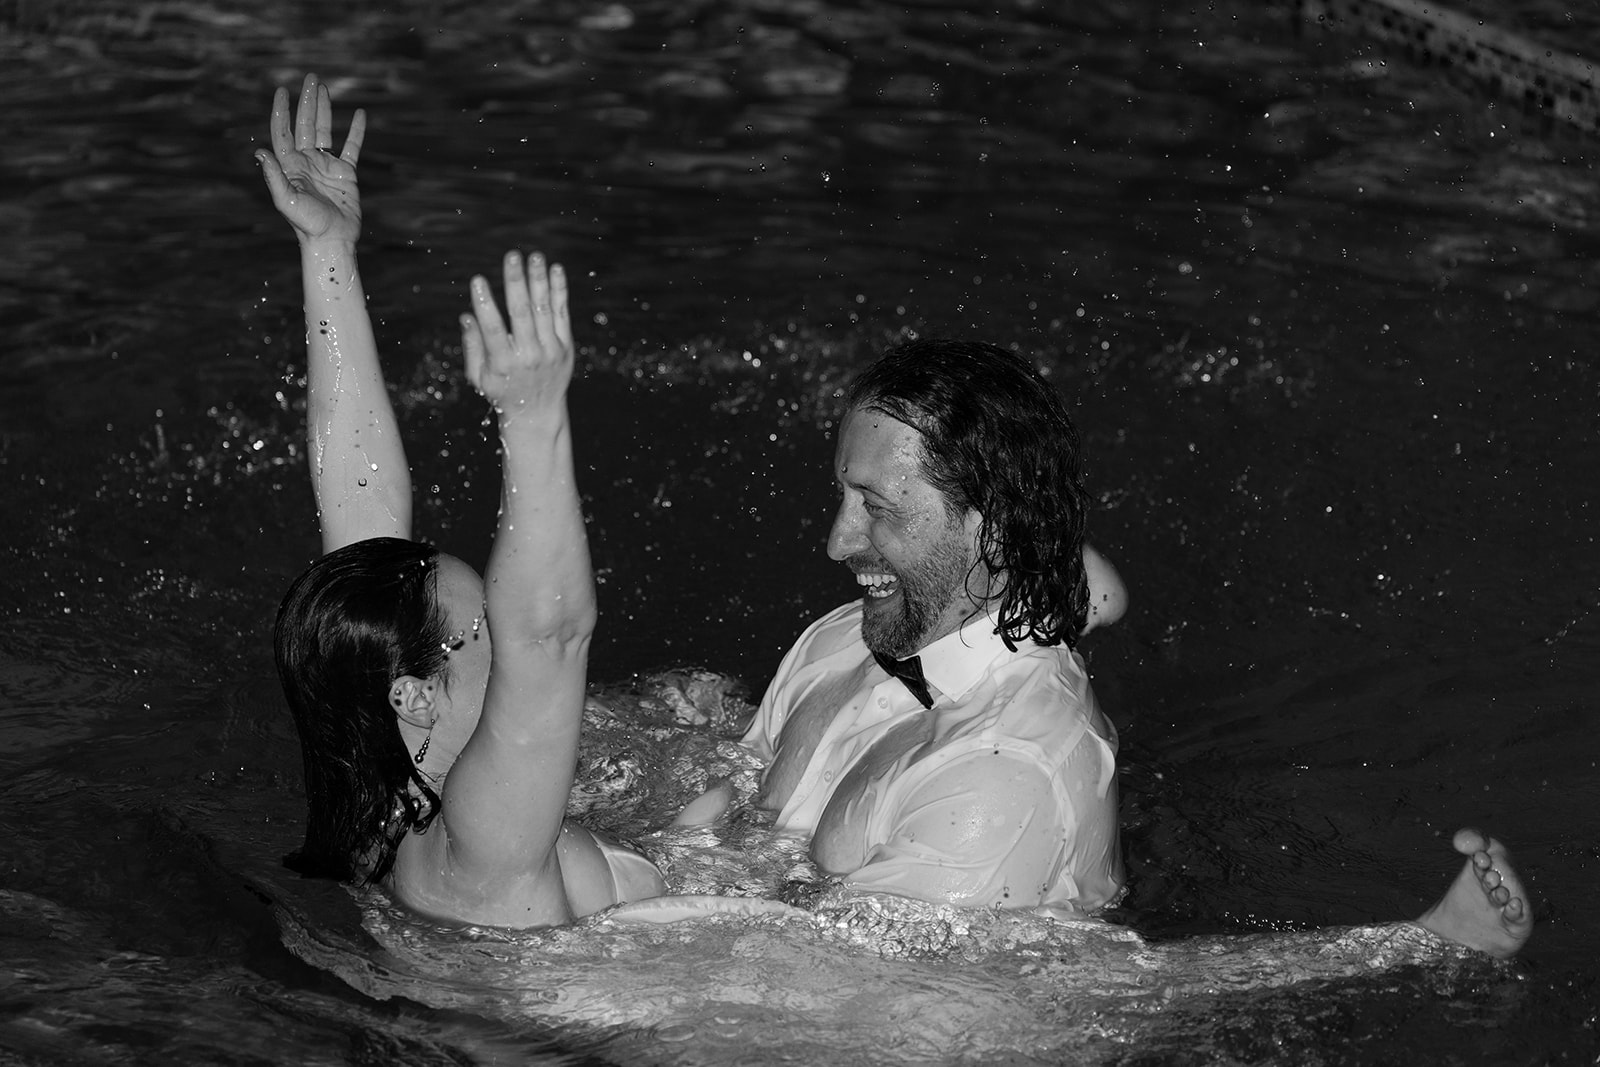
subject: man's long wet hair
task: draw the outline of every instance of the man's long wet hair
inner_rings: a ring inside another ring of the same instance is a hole
[[[977,541],[981,561],[1004,582],[994,614],[1007,647],[1024,638],[1041,645],[1074,645],[1086,622],[1088,595],[1082,556],[1088,497],[1081,480],[1079,435],[1055,389],[1022,357],[992,344],[923,338],[896,345],[853,382],[846,396],[848,407],[877,410],[920,431],[923,476],[942,493],[952,517],[974,509],[982,519]]]
[[[408,830],[425,831],[439,810],[440,798],[406,749],[389,695],[394,679],[408,674],[424,680],[443,674],[447,663],[447,621],[436,597],[437,549],[400,538],[373,538],[340,548],[320,558],[293,583],[280,606],[275,625],[275,656],[280,679],[301,739],[307,806],[304,847],[284,858],[285,865],[307,876],[376,883],[392,869],[400,840]]]

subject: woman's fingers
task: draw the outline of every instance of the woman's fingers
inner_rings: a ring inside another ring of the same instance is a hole
[[[559,263],[551,266],[549,274],[550,307],[554,336],[559,344],[569,349],[572,347],[572,333],[569,315],[568,284],[564,269]]]
[[[313,74],[306,74],[291,122],[288,93],[281,88],[275,91],[271,123],[273,152],[281,159],[288,153],[296,150],[308,156],[319,151],[331,151],[333,140],[333,108],[329,89]],[[357,164],[364,139],[367,119],[364,109],[356,109],[343,148],[338,158],[353,167]]]
[[[366,114],[364,110],[358,108],[353,115],[350,128],[340,157],[343,161],[353,167],[357,164],[364,138],[366,123]]]
[[[541,347],[553,351],[557,344],[553,323],[553,298],[548,268],[542,256],[536,255],[530,265],[529,278],[529,294],[533,304],[534,313],[532,327],[534,336]]]
[[[530,257],[526,269],[520,252],[512,251],[505,254],[503,267],[507,306],[514,338],[524,347],[534,338],[534,315],[530,300],[531,276],[543,274],[542,265],[537,254]]]
[[[568,318],[568,294],[565,273],[559,265],[549,266],[541,253],[532,253],[525,261],[519,252],[514,251],[507,254],[504,261],[504,283],[512,339],[520,354],[529,357],[548,356],[571,343],[570,322]]]
[[[275,90],[269,127],[274,156],[280,157],[293,149],[289,112],[289,100],[287,91],[280,87]]]
[[[257,149],[255,156],[262,169],[263,176],[268,186],[274,205],[281,211],[286,211],[293,199],[293,195],[285,175],[276,157],[271,153],[263,149]]]
[[[463,338],[463,349],[466,375],[470,383],[481,391],[485,352],[484,339],[477,320],[472,314],[463,314],[460,319]]]
[[[549,264],[541,254],[536,253],[528,258],[526,274],[527,298],[531,306],[531,318],[526,335],[541,351],[554,356],[562,348],[571,344],[570,322],[568,318],[568,292],[565,272],[559,264]]]
[[[569,369],[571,347],[567,280],[560,266],[548,266],[540,253],[524,257],[514,250],[503,258],[506,315],[503,319],[487,279],[476,275],[469,284],[473,313],[462,317],[464,363],[468,379],[479,391],[498,401],[505,385],[514,377],[526,383],[543,380],[548,373]],[[533,379],[519,374],[518,370],[534,372]]]
[[[332,143],[332,127],[333,123],[331,95],[325,84],[318,84],[315,118],[314,147],[319,150],[330,150]]]
[[[471,280],[472,314],[461,316],[461,352],[469,382],[495,405],[543,405],[563,395],[573,367],[566,273],[557,266],[550,266],[538,252],[526,258],[511,250],[502,264],[506,286],[506,317],[502,318],[489,282],[481,274]]]
[[[314,74],[307,74],[303,82],[295,117],[295,142],[294,147],[303,152],[312,152],[316,147],[316,123],[317,101],[319,85]]]
[[[471,297],[487,360],[492,365],[510,345],[502,318],[495,302],[489,282],[482,275],[473,277],[471,284]]]

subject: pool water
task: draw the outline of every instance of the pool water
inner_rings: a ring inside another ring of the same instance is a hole
[[[244,4],[1,3],[0,302],[0,633],[0,834],[0,1060],[22,1063],[657,1062],[872,1062],[874,1025],[930,1041],[907,1059],[1095,1063],[1594,1063],[1600,926],[1591,909],[1600,844],[1597,495],[1596,142],[1362,37],[1307,32],[1296,5],[809,2]],[[1096,510],[1090,536],[1122,568],[1135,604],[1125,622],[1084,642],[1099,695],[1123,736],[1124,839],[1132,890],[1117,918],[1161,954],[1248,932],[1287,962],[1311,929],[1418,915],[1458,866],[1448,836],[1472,822],[1513,844],[1542,925],[1513,967],[1443,956],[1281,986],[1252,973],[1208,987],[1191,959],[1167,1002],[1079,1011],[1070,1002],[1116,954],[1048,941],[1026,951],[903,960],[810,929],[709,924],[706,939],[588,930],[488,943],[481,981],[434,981],[453,944],[410,928],[379,944],[381,905],[292,878],[276,864],[299,835],[298,750],[271,671],[268,633],[279,595],[317,549],[299,429],[303,339],[295,247],[255,173],[271,90],[313,68],[331,82],[340,114],[368,107],[363,267],[420,494],[418,531],[481,565],[495,518],[496,464],[453,344],[466,281],[513,245],[549,251],[574,272],[583,368],[572,402],[603,615],[592,673],[624,691],[663,669],[707,668],[760,690],[803,623],[856,592],[824,552],[839,387],[886,342],[910,333],[970,335],[1020,347],[1063,388],[1083,432]],[[741,953],[801,976],[801,995],[607,1029],[512,981],[566,938],[638,951],[587,987],[614,1002]],[[1575,54],[1600,57],[1600,23],[1533,0],[1461,9]],[[824,993],[871,993],[847,1026]]]

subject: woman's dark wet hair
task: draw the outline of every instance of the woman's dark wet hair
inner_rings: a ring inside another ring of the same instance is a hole
[[[389,872],[404,832],[425,830],[438,812],[440,799],[404,745],[389,694],[394,679],[407,674],[424,679],[442,675],[447,663],[447,621],[436,599],[437,548],[398,538],[373,538],[342,547],[320,558],[292,584],[280,607],[274,627],[277,670],[301,739],[308,810],[303,848],[285,858],[286,866],[308,876],[377,882]]]
[[[1088,498],[1081,479],[1079,435],[1055,389],[1022,357],[992,344],[921,338],[896,345],[852,383],[846,397],[849,408],[875,409],[919,430],[922,440],[922,475],[943,494],[952,516],[973,509],[981,516],[978,544],[982,562],[1006,579],[995,611],[999,632],[1010,647],[1025,637],[1041,645],[1074,645],[1086,622],[1088,595],[1082,553]]]

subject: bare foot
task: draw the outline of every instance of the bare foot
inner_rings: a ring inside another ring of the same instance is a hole
[[[1457,831],[1453,841],[1454,849],[1470,857],[1445,895],[1418,920],[1420,925],[1445,938],[1500,958],[1511,958],[1527,940],[1533,929],[1532,911],[1525,898],[1525,891],[1502,844],[1479,831],[1470,828]]]

